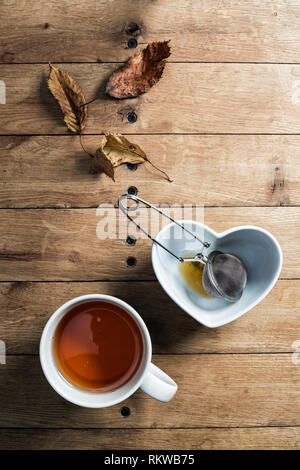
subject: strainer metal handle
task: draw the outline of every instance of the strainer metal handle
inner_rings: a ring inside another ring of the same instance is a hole
[[[207,259],[202,252],[196,254],[194,258],[186,258],[180,257],[175,254],[153,237],[144,229],[138,224],[135,221],[128,213],[130,211],[136,211],[138,208],[140,203],[142,203],[147,207],[152,209],[156,211],[163,216],[167,218],[176,225],[180,227],[195,239],[200,242],[203,246],[203,248],[210,248],[210,243],[203,241],[199,238],[193,233],[171,217],[164,212],[160,209],[154,206],[148,202],[134,195],[127,194],[119,197],[119,208],[136,227],[145,234],[148,238],[166,251],[178,260],[179,262],[198,261],[206,265]],[[137,204],[135,206],[127,207],[123,206],[123,201],[128,199],[133,201]]]

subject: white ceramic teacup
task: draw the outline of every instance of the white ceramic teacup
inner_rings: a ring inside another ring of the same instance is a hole
[[[140,315],[129,305],[120,299],[107,295],[93,294],[78,297],[71,300],[62,305],[50,318],[45,327],[41,338],[40,347],[40,358],[43,371],[48,381],[55,391],[68,401],[80,406],[92,408],[101,408],[111,406],[121,402],[133,394],[139,388],[154,398],[161,401],[166,402],[172,399],[177,390],[177,385],[170,377],[153,364],[151,363],[152,351],[152,344],[148,330]],[[129,381],[119,388],[109,392],[94,392],[86,391],[77,387],[66,380],[59,370],[54,357],[53,350],[53,341],[56,328],[63,316],[74,306],[92,300],[96,300],[103,301],[115,304],[124,309],[135,320],[141,331],[143,342],[143,355],[139,368]]]

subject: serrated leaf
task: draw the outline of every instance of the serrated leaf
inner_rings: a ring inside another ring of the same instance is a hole
[[[48,80],[48,86],[51,92],[58,102],[64,115],[64,120],[68,128],[75,133],[81,133],[84,128],[87,115],[87,106],[85,105],[86,101],[83,93],[80,87],[71,76],[49,63],[50,67],[50,72]]]

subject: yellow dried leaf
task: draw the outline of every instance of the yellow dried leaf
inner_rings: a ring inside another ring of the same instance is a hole
[[[80,87],[69,74],[67,74],[51,64],[50,64],[50,72],[48,80],[48,86],[51,92],[58,102],[64,115],[64,120],[68,128],[75,133],[80,133],[84,128],[87,115],[87,106],[85,105],[86,101],[83,93]]]
[[[92,162],[92,171],[96,173],[104,173],[114,180],[114,168],[124,163],[139,164],[147,161],[156,169],[164,174],[169,181],[171,181],[167,174],[162,170],[153,165],[143,150],[138,145],[131,142],[122,135],[118,134],[107,134],[102,141],[101,147],[97,150]]]
[[[147,157],[143,150],[137,145],[132,143],[123,136],[118,134],[107,134],[104,138],[100,147],[97,151],[92,164],[92,168],[94,172],[103,172],[114,180],[114,168],[124,163],[128,163],[137,164],[142,163],[147,160]]]

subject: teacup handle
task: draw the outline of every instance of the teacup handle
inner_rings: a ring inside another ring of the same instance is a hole
[[[152,363],[150,363],[143,381],[140,388],[146,393],[152,397],[158,400],[163,402],[167,402],[171,400],[175,394],[177,390],[177,385],[169,376],[156,366]]]

